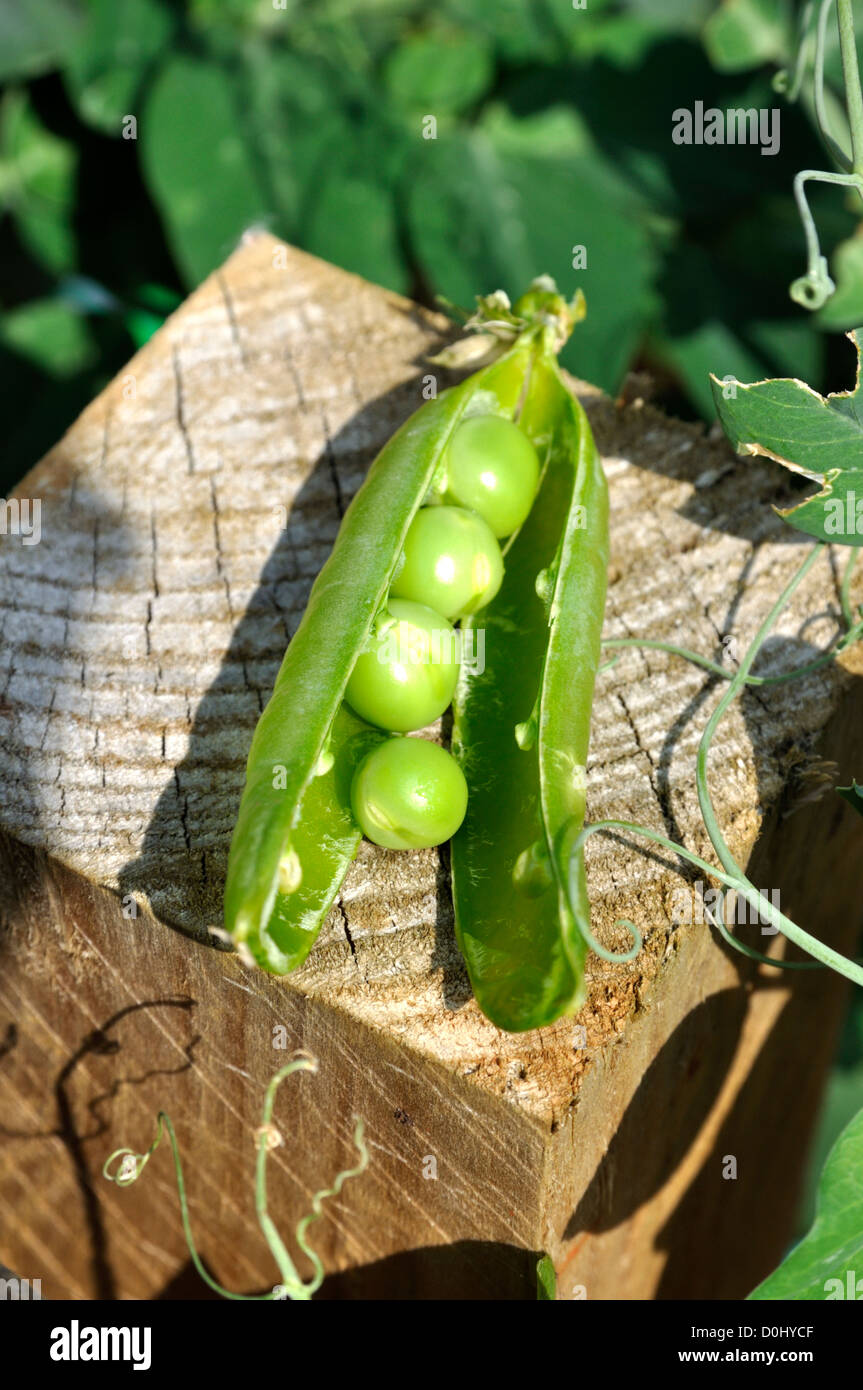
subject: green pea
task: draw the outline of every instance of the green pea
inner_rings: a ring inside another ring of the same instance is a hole
[[[487,522],[496,537],[508,536],[521,527],[532,507],[539,479],[539,461],[533,444],[511,420],[495,415],[478,415],[465,420],[455,431],[446,455],[446,500],[475,511]]]
[[[414,517],[405,540],[403,562],[392,583],[391,596],[429,605],[448,619],[456,619],[475,612],[490,602],[499,590],[503,575],[503,563],[499,545],[490,527],[477,513],[458,507],[446,505],[421,508]]]
[[[440,716],[452,701],[459,668],[454,629],[441,615],[425,605],[392,598],[388,605],[388,618],[378,624],[365,651],[358,656],[344,696],[355,712],[368,722],[387,730],[406,732],[422,729]]]
[[[365,836],[375,844],[392,849],[413,849],[435,846],[451,838],[463,822],[467,804],[467,785],[460,767],[451,754],[438,745],[422,739],[393,737],[374,748],[359,765],[354,775],[351,790],[351,801],[354,814]]]

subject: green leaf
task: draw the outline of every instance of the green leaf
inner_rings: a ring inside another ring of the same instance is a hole
[[[0,110],[0,206],[13,214],[22,241],[51,273],[59,273],[73,267],[76,257],[76,244],[73,230],[76,160],[74,147],[51,133],[40,123],[25,92],[13,89],[5,93]]]
[[[478,285],[500,287],[513,296],[538,273],[549,273],[568,296],[579,286],[587,297],[588,314],[561,355],[564,366],[608,390],[616,389],[637,346],[650,306],[653,257],[648,235],[631,192],[595,150],[579,122],[566,112],[550,111],[535,119],[516,121],[498,108],[489,113],[483,129],[429,141],[423,159],[416,162],[407,198],[408,219],[416,255],[432,286],[455,302],[470,306]],[[572,265],[581,258],[580,246],[586,250],[586,268]]]
[[[819,1179],[827,1157],[840,1134],[863,1107],[863,991],[855,991],[852,995],[843,1026],[838,1050],[821,1104],[821,1110],[807,1163],[807,1172],[798,1224],[799,1239],[814,1222]]]
[[[852,786],[844,787],[837,787],[836,791],[863,817],[863,785],[857,784],[856,779],[852,779]]]
[[[863,223],[856,234],[841,242],[834,250],[831,267],[832,275],[837,289],[815,317],[815,321],[820,328],[830,331],[838,330],[843,331],[863,322],[863,233]]]
[[[711,370],[734,376],[757,374],[762,366],[745,345],[726,324],[716,319],[709,319],[691,330],[681,332],[674,336],[660,335],[652,340],[657,354],[666,365],[670,366],[701,413],[707,417],[712,413],[713,393],[711,386]]]
[[[186,282],[193,286],[222,263],[246,228],[268,216],[268,202],[240,134],[240,111],[230,74],[219,66],[186,56],[170,58],[150,91],[143,112],[139,137],[145,179],[163,219],[165,230]]]
[[[549,1256],[545,1254],[539,1258],[536,1266],[537,1286],[537,1301],[556,1301],[557,1287],[555,1266]]]
[[[809,1233],[791,1252],[777,1269],[748,1296],[750,1300],[777,1300],[812,1301],[850,1298],[859,1300],[863,1293],[863,1111],[860,1111],[843,1132],[830,1153],[821,1175],[815,1221]]]
[[[399,105],[411,110],[438,116],[455,114],[472,105],[489,87],[493,70],[491,51],[486,41],[471,32],[452,29],[435,32],[409,39],[395,48],[385,67],[384,80],[390,98]]]
[[[631,69],[645,60],[648,51],[657,41],[668,33],[669,26],[648,13],[644,15],[622,14],[592,19],[590,23],[572,27],[570,48],[580,60],[592,61],[606,59],[620,68]]]
[[[31,361],[49,375],[56,378],[71,378],[94,363],[96,353],[85,319],[67,304],[54,299],[32,300],[25,305],[0,316],[0,345]]]
[[[313,253],[373,282],[398,291],[407,290],[407,277],[399,249],[394,205],[390,191],[369,179],[347,172],[340,164],[330,165],[305,230],[304,245]]]
[[[793,48],[793,10],[787,0],[725,0],[705,24],[703,36],[706,50],[714,66],[723,71],[742,71],[774,61],[785,62]]]
[[[839,33],[839,28],[836,22],[835,11],[826,29],[824,72],[825,76],[825,85],[835,104],[837,110],[841,112],[847,133],[847,125],[844,103],[838,95],[843,89],[843,71]],[[851,7],[858,52],[863,39],[863,12],[858,4]],[[833,132],[838,135],[842,127],[836,125]],[[831,87],[836,90],[830,92]]]
[[[213,28],[224,29],[233,34],[265,30],[285,22],[287,13],[297,10],[300,0],[285,0],[277,9],[272,0],[189,0],[190,20],[205,33]]]
[[[771,370],[775,370],[779,373],[797,372],[807,379],[821,378],[823,372],[825,340],[823,336],[812,332],[811,324],[806,317],[796,314],[792,316],[775,319],[759,319],[748,322],[745,326],[746,337]],[[712,414],[712,402],[707,415]],[[738,377],[742,374],[734,369]]]
[[[859,333],[855,331],[848,335],[859,354],[854,390],[822,396],[797,379],[767,380],[745,385],[736,380],[722,382],[711,376],[715,404],[722,425],[736,451],[743,454],[763,454],[822,484],[820,491],[795,507],[777,512],[793,526],[823,541],[856,545],[863,543],[863,395],[861,389]]]
[[[17,3],[13,0],[5,0],[0,9],[0,81],[6,81],[13,77],[31,77],[47,71],[56,66],[69,43],[73,42],[82,18],[82,6],[74,0],[28,0]]]
[[[64,77],[71,98],[83,120],[108,133],[119,135],[123,117],[135,112],[134,103],[150,65],[167,44],[173,32],[174,21],[170,11],[156,0],[92,0],[88,0],[86,24],[66,57]]]
[[[711,11],[715,8],[716,0],[625,0],[625,7],[634,16],[648,16],[658,26],[669,32],[692,33],[700,31]]]
[[[355,133],[347,111],[348,102],[330,68],[315,59],[250,43],[242,50],[242,101],[245,138],[250,159],[259,163],[261,180],[267,190],[272,211],[276,213],[283,233],[296,239],[300,236],[301,213],[316,197],[322,177],[340,157],[340,152],[355,142]]]
[[[498,53],[522,63],[533,60],[553,62],[564,56],[566,49],[559,27],[554,22],[546,7],[527,3],[523,0],[496,0],[493,8],[483,0],[443,0],[442,10],[444,14],[474,34],[484,35]],[[572,10],[571,0],[563,0],[570,12],[567,18],[571,20]],[[595,3],[593,8],[598,11],[602,6]]]
[[[168,315],[179,306],[181,299],[175,292],[161,285],[143,285],[134,293],[134,301],[125,311],[123,318],[124,324],[134,343],[136,348],[142,347],[164,323]]]

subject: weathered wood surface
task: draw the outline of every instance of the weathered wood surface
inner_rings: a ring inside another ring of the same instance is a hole
[[[97,1177],[104,1156],[118,1145],[146,1148],[160,1105],[176,1118],[201,1246],[217,1275],[233,1287],[267,1287],[275,1274],[253,1224],[252,1141],[266,1080],[283,1059],[274,1029],[320,1056],[320,1075],[290,1082],[278,1108],[286,1144],[274,1154],[273,1207],[288,1228],[315,1187],[348,1161],[352,1112],[366,1116],[373,1163],[316,1229],[332,1296],[530,1296],[530,1251],[552,1250],[565,1297],[582,1284],[591,1298],[743,1294],[774,1260],[787,1237],[799,1168],[841,1007],[842,985],[826,974],[780,977],[731,959],[706,926],[675,921],[679,866],[596,836],[587,854],[597,934],[611,948],[627,942],[615,920],[629,916],[644,930],[645,951],[627,966],[589,961],[589,1000],[579,1016],[536,1034],[502,1036],[476,1009],[453,938],[445,872],[435,851],[400,856],[364,846],[309,963],[288,981],[274,981],[214,947],[226,856],[251,730],[346,506],[378,448],[421,401],[426,356],[448,330],[436,316],[263,236],[250,240],[169,321],[18,490],[43,502],[40,544],[5,536],[0,553],[0,918],[3,926],[0,1047],[0,1258],[24,1276],[43,1277],[46,1295],[147,1297],[174,1284],[186,1263],[167,1156],[154,1159],[138,1186],[119,1193]],[[723,443],[636,402],[621,407],[584,391],[611,485],[613,554],[606,633],[668,639],[710,654],[743,647],[804,552],[769,511],[784,485],[774,464],[734,461]],[[787,909],[847,951],[860,925],[851,869],[854,815],[837,797],[807,802],[831,759],[846,782],[863,758],[859,652],[832,669],[777,690],[750,692],[724,723],[711,761],[716,804],[731,847]],[[697,737],[720,692],[693,666],[655,652],[629,652],[599,681],[589,775],[589,816],[640,820],[708,852],[693,785]],[[781,624],[773,658],[801,662],[835,633],[836,557],[813,573]],[[722,1155],[737,1157],[737,1181],[722,1179]]]

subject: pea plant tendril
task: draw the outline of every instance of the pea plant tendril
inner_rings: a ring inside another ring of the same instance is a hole
[[[817,182],[852,188],[863,198],[863,98],[857,57],[851,0],[836,0],[838,25],[850,150],[837,141],[831,130],[825,102],[824,71],[827,27],[833,0],[821,0],[817,21],[813,67],[813,106],[818,133],[826,151],[841,172],[807,169],[799,171],[794,180],[794,194],[803,227],[807,250],[807,272],[791,284],[790,293],[794,301],[813,311],[822,307],[836,289],[821,251],[817,229],[806,195],[806,183]],[[812,4],[804,6],[801,16],[801,35],[793,79],[786,71],[776,73],[774,88],[785,93],[790,102],[798,100],[808,62]]]
[[[768,676],[745,675],[742,683],[749,687],[773,686],[791,682],[825,667],[833,662],[836,656],[863,637],[863,618],[855,619],[850,603],[849,590],[857,555],[856,547],[851,552],[846,563],[840,588],[840,600],[846,631],[827,652],[792,670]],[[628,648],[656,650],[679,656],[724,680],[732,680],[738,672],[703,655],[671,643],[637,637],[603,639],[602,646],[609,649]],[[619,656],[599,667],[601,672],[611,670],[620,660]]]
[[[772,606],[734,673],[685,649],[670,644],[632,639],[612,639],[605,644],[657,648],[696,662],[715,674],[729,679],[729,685],[706,724],[699,745],[696,772],[698,798],[704,824],[720,863],[720,868],[653,829],[620,819],[602,819],[584,826],[572,846],[573,857],[577,856],[590,836],[603,831],[619,831],[647,839],[675,853],[724,885],[719,896],[720,912],[705,911],[727,944],[750,958],[778,968],[797,969],[827,966],[863,987],[863,967],[812,936],[786,916],[756,889],[735,859],[722,833],[712,802],[708,779],[708,761],[711,745],[723,716],[747,684],[765,684],[794,679],[818,668],[863,633],[863,619],[852,626],[831,653],[780,677],[753,678],[750,671],[770,632],[792,596],[826,548],[821,542],[814,546]],[[738,940],[725,926],[725,903],[728,890],[734,891],[789,940],[815,959],[810,962],[789,962],[769,957]],[[641,936],[634,924],[623,918],[616,924],[627,928],[635,939],[631,949],[614,954],[591,939],[590,947],[605,960],[623,962],[633,959],[641,947]],[[858,552],[853,550],[843,578],[842,593],[843,612],[849,614],[848,593],[853,564]]]
[[[121,1187],[129,1186],[138,1179],[166,1133],[172,1150],[184,1235],[195,1269],[205,1283],[224,1298],[236,1301],[309,1301],[323,1283],[324,1271],[319,1255],[307,1242],[308,1227],[324,1215],[323,1202],[339,1195],[346,1180],[363,1174],[369,1163],[362,1118],[355,1117],[353,1139],[358,1155],[358,1163],[338,1174],[330,1187],[319,1190],[312,1198],[311,1212],[300,1220],[295,1230],[296,1243],[312,1265],[314,1273],[309,1281],[302,1279],[269,1213],[266,1180],[268,1155],[282,1140],[272,1123],[272,1115],[277,1093],[283,1081],[298,1071],[317,1072],[317,1059],[298,1051],[270,1080],[265,1095],[260,1126],[256,1133],[256,1209],[259,1225],[280,1272],[281,1283],[265,1294],[249,1295],[227,1290],[212,1278],[201,1261],[192,1234],[184,1177],[176,1135],[170,1117],[163,1111],[159,1111],[156,1137],[148,1150],[141,1155],[128,1148],[117,1149],[104,1161],[103,1175]],[[117,1171],[111,1170],[118,1159]]]

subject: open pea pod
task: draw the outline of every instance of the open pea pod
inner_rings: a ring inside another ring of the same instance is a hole
[[[334,549],[314,584],[303,618],[288,648],[271,697],[257,725],[248,758],[245,784],[230,851],[225,896],[226,930],[270,972],[284,974],[303,962],[330,908],[359,842],[361,832],[351,812],[350,787],[353,771],[370,746],[387,736],[361,720],[342,702],[347,681],[386,599],[410,523],[429,492],[452,434],[466,413],[497,413],[512,416],[522,395],[533,346],[519,341],[494,364],[424,404],[385,445],[344,517]]]
[[[599,662],[608,555],[608,495],[604,474],[584,411],[561,382],[554,357],[543,350],[534,360],[518,422],[545,461],[540,489],[527,520],[508,547],[503,585],[490,605],[470,619],[476,652],[484,649],[484,663],[463,666],[454,701],[453,747],[468,782],[468,811],[452,843],[452,872],[457,936],[480,1008],[499,1027],[515,1032],[541,1026],[577,1009],[583,1000],[584,961],[590,938],[589,907],[582,855],[571,851],[584,822],[586,766],[593,687]]]

